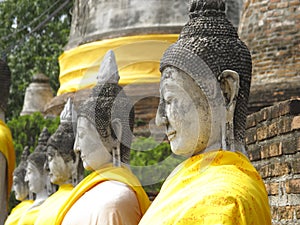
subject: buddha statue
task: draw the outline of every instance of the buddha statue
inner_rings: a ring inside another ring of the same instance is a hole
[[[162,75],[160,85],[160,101],[157,112],[156,119],[157,125],[164,126],[173,153],[188,157],[169,176],[163,185],[158,195],[140,222],[141,225],[156,224],[176,225],[201,224],[209,225],[214,224],[271,224],[270,208],[268,202],[268,198],[265,186],[259,174],[250,162],[246,155],[244,141],[245,125],[252,67],[251,56],[246,46],[239,38],[236,31],[225,15],[225,2],[221,0],[190,0],[190,18],[183,28],[177,41],[166,50],[161,60],[160,69]]]
[[[79,154],[74,152],[73,149],[75,138],[73,127],[72,116],[75,112],[73,109],[73,105],[70,98],[69,98],[63,110],[60,115],[60,124],[55,133],[51,135],[47,143],[47,165],[49,172],[50,181],[54,184],[58,185],[58,190],[46,199],[46,200],[42,205],[34,225],[55,224],[55,221],[61,207],[69,196],[74,186],[76,185],[83,174],[83,169]]]
[[[0,213],[0,224],[4,224],[7,217],[8,205],[8,201],[10,194],[11,189],[13,180],[13,171],[15,167],[15,153],[13,145],[12,136],[9,127],[5,123],[5,113],[7,106],[8,99],[9,93],[9,89],[11,81],[11,73],[9,68],[6,62],[0,59]]]
[[[138,179],[133,175],[128,166],[129,161],[131,140],[134,118],[134,112],[133,107],[123,90],[118,84],[119,79],[118,70],[113,51],[108,51],[103,60],[97,77],[98,83],[92,90],[90,97],[80,104],[77,114],[77,131],[75,139],[74,150],[80,154],[85,169],[92,172],[80,182],[72,191],[55,224],[71,225],[82,224],[97,224],[101,225],[116,224],[137,224],[148,207],[150,203],[148,198]]]
[[[73,187],[78,184],[80,179],[82,176],[83,169],[82,166],[78,166],[80,157],[78,153],[75,153],[73,149],[75,138],[75,131],[73,125],[73,115],[74,113],[76,118],[76,113],[74,110],[73,104],[70,98],[69,98],[66,103],[64,108],[60,115],[60,124],[58,128],[54,134],[49,138],[47,145],[47,150],[48,164],[50,180],[53,184],[60,186],[66,184],[72,184]]]
[[[46,153],[46,143],[49,138],[50,134],[45,126],[40,135],[38,140],[38,144],[34,151],[28,157],[26,170],[25,181],[29,182],[28,183],[30,193],[31,191],[35,196],[34,201],[27,211],[23,213],[18,223],[20,225],[30,224],[34,224],[37,217],[42,204],[48,197],[47,183],[48,179],[48,172],[44,166],[47,158]]]
[[[13,173],[13,184],[12,188],[15,193],[15,196],[16,200],[20,201],[20,203],[12,209],[10,213],[5,222],[5,225],[14,225],[18,224],[18,222],[22,214],[32,205],[33,201],[30,197],[29,192],[28,182],[25,181],[25,177],[27,164],[27,159],[30,153],[29,148],[30,147],[26,146],[23,151],[21,157],[20,163],[19,164],[15,169]]]

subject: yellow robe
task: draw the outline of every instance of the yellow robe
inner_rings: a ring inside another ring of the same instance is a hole
[[[98,184],[102,182],[110,180],[117,181],[121,182],[128,185],[135,193],[139,203],[140,208],[142,215],[146,212],[150,204],[149,198],[142,187],[139,181],[134,175],[131,171],[126,168],[120,167],[113,167],[110,163],[109,165],[97,171],[95,171],[89,175],[78,184],[72,191],[69,198],[61,208],[61,209],[55,224],[60,225],[68,211],[70,210],[72,206],[84,193],[88,191]],[[97,201],[97,199],[94,200]]]
[[[51,225],[55,224],[55,221],[61,207],[69,197],[73,188],[72,184],[63,184],[65,185],[61,185],[57,191],[46,199],[46,200],[41,206],[41,208],[38,216],[35,222],[35,225]]]
[[[5,224],[3,225],[17,225],[19,220],[24,212],[32,205],[33,201],[34,200],[25,200],[21,202],[18,205],[12,209],[10,214],[5,222]]]
[[[36,219],[38,216],[42,204],[40,205],[39,205],[29,209],[30,210],[24,211],[24,212],[20,219],[19,220],[18,225],[32,225],[34,224]]]
[[[12,136],[10,130],[6,124],[1,120],[0,121],[0,152],[5,156],[7,163],[7,170],[8,186],[7,184],[8,192],[7,190],[8,195],[7,198],[9,198],[11,189],[12,187],[12,183],[13,171],[15,167],[15,153],[13,145],[13,141]]]
[[[141,220],[139,225],[190,225],[198,224],[209,225],[271,225],[270,208],[268,202],[268,198],[264,183],[256,170],[249,161],[243,154],[236,152],[223,151],[219,150],[194,156],[188,159],[177,167],[168,178],[163,185],[159,194]]]

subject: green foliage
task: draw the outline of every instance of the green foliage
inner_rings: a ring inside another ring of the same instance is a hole
[[[46,1],[44,0],[7,0],[0,3],[0,30],[1,34],[0,43],[0,48],[1,54],[7,55],[7,61],[12,73],[12,83],[8,105],[8,111],[6,116],[9,118],[16,117],[21,113],[26,88],[32,80],[32,76],[37,73],[43,73],[50,78],[50,84],[55,94],[59,86],[58,78],[59,72],[58,59],[59,55],[63,52],[63,48],[67,42],[71,20],[71,16],[69,12],[73,3],[71,1],[56,15],[43,25],[41,23],[63,3],[63,1],[51,0]]]
[[[172,152],[169,144],[164,142],[160,143],[156,142],[153,138],[149,138],[141,137],[136,140],[132,143],[131,150],[131,157],[130,164],[133,172],[140,180],[143,185],[146,192],[151,193],[155,193],[159,192],[162,184],[168,176],[178,164],[185,159],[182,157],[175,156]]]
[[[147,124],[144,120],[140,119],[136,119],[138,120],[135,120],[135,126],[137,127],[141,126],[145,126]]]
[[[16,163],[18,164],[20,160],[20,157],[25,146],[29,146],[32,152],[37,145],[38,138],[43,128],[46,127],[51,134],[55,132],[59,124],[59,116],[54,119],[45,119],[41,113],[35,113],[31,115],[20,116],[11,120],[7,123],[11,131],[16,155]]]

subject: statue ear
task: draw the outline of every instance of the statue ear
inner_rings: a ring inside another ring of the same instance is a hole
[[[122,130],[122,124],[119,118],[116,118],[112,120],[112,127],[113,131],[115,134],[115,140],[113,140],[113,145],[114,145],[112,149],[113,161],[113,165],[117,167],[120,167],[121,165],[121,146]]]
[[[220,82],[220,86],[225,100],[225,104],[226,108],[228,108],[234,104],[236,99],[238,95],[239,89],[239,77],[238,73],[232,70],[224,70],[218,78],[218,79]]]
[[[114,120],[113,118],[111,125],[112,123],[112,128],[117,140],[121,141],[122,134],[123,130],[122,132],[122,126],[121,122],[119,118],[115,118]]]
[[[223,148],[228,149],[232,150],[230,151],[235,151],[235,146],[234,127],[233,122],[236,103],[236,99],[238,95],[239,89],[239,75],[235,71],[229,70],[224,70],[220,76],[218,78],[223,95],[225,100],[226,114],[226,126],[225,135],[223,139],[225,140],[226,144]]]

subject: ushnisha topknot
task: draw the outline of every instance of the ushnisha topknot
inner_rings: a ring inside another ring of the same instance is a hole
[[[44,171],[44,165],[46,161],[47,157],[46,158],[47,142],[50,136],[50,134],[47,128],[45,127],[44,127],[40,135],[38,140],[38,144],[34,151],[34,152],[31,153],[28,158],[28,162],[30,162],[34,164],[41,173]]]
[[[207,15],[215,13],[216,14],[225,14],[225,8],[226,10],[225,3],[223,0],[190,0],[190,5],[189,14],[190,18],[196,17],[200,15]]]
[[[50,136],[50,134],[47,128],[45,126],[39,136],[38,140],[38,144],[34,151],[35,152],[46,152],[47,142]]]
[[[121,140],[119,140],[121,144],[120,149],[120,156],[121,162],[128,164],[130,156],[130,149],[132,138],[132,134],[134,122],[134,107],[122,88],[118,83],[119,79],[120,79],[116,62],[114,52],[110,50],[105,55],[100,67],[99,73],[97,77],[98,83],[92,90],[92,92],[88,99],[79,106],[78,117],[85,117],[93,124],[94,124],[102,140],[106,139],[110,136],[116,137],[111,122],[115,119],[120,119],[122,126],[122,131],[123,129]]]
[[[13,173],[15,177],[16,176],[19,177],[20,181],[26,182],[24,180],[26,172],[27,162],[28,157],[30,154],[29,147],[27,146],[26,145],[22,153],[20,162],[18,166],[16,168]]]
[[[73,105],[71,99],[69,98],[66,103],[63,110],[60,115],[60,122],[59,126],[56,131],[52,134],[48,140],[47,145],[50,146],[54,147],[63,158],[64,160],[68,161],[72,159],[74,161],[76,157],[74,152],[73,149],[75,138],[75,136],[73,126],[73,113],[75,113]]]
[[[6,62],[1,59],[0,60],[0,108],[4,111],[6,111],[8,98],[9,94],[9,90],[11,82],[11,72]]]
[[[234,70],[239,74],[240,82],[240,87],[237,100],[234,117],[234,134],[236,139],[242,143],[244,142],[245,128],[248,101],[251,81],[252,65],[251,56],[247,47],[239,38],[236,30],[226,17],[225,12],[225,2],[221,0],[190,0],[190,20],[184,26],[176,43],[170,46],[165,52],[161,60],[160,71],[162,72],[166,66],[173,66],[182,70],[194,79],[197,84],[201,87],[202,78],[201,74],[210,74],[214,76],[218,79],[219,75],[225,70]]]

